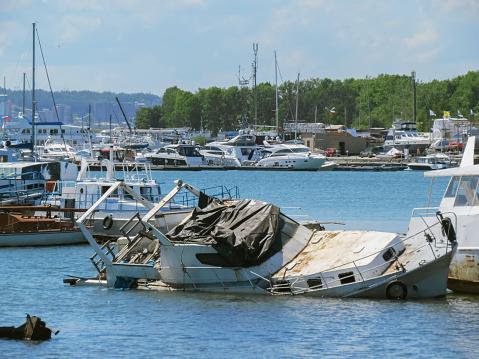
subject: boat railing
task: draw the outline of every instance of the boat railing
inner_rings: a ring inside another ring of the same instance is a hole
[[[232,200],[240,198],[239,188],[237,186],[227,187],[223,185],[219,185],[217,186],[209,187],[200,189],[200,191],[210,197],[213,197],[222,200]],[[188,208],[192,208],[198,205],[199,198],[194,194],[186,189],[182,189],[173,199],[169,201],[169,208],[179,207]]]
[[[103,201],[99,207],[99,211],[118,212],[126,211],[133,212],[144,212],[147,208],[139,201],[126,195],[119,196],[116,194]],[[60,205],[62,200],[74,199],[75,200],[74,204],[76,208],[86,209],[94,205],[100,197],[98,194],[78,193],[67,196],[62,196],[57,193],[49,193],[42,202],[54,205]],[[147,200],[154,203],[160,201],[162,195],[143,195]]]
[[[43,179],[4,179],[2,185],[3,189],[0,189],[0,203],[15,202],[20,202],[26,199],[35,198],[41,197],[44,192],[45,180]]]
[[[300,294],[317,290],[338,287],[345,284],[355,283],[360,282],[364,283],[369,279],[383,275],[388,269],[392,268],[390,275],[406,272],[404,265],[400,262],[397,253],[390,259],[372,267],[368,267],[364,269],[360,269],[358,262],[367,257],[324,270],[316,274],[312,277],[299,276],[290,281],[277,281],[275,284],[270,281],[270,291],[274,294],[283,293],[286,289],[293,294]],[[349,270],[348,273],[340,278],[335,275],[330,281],[326,280],[336,273],[331,272],[342,270]],[[428,242],[408,252],[406,251],[402,252],[402,255],[407,255],[428,246]],[[368,276],[368,274],[377,272],[375,276]],[[430,262],[425,261],[420,264],[424,265]],[[396,267],[392,267],[395,263]],[[358,276],[360,280],[358,281]],[[315,282],[315,284],[310,284]]]
[[[310,277],[299,276],[291,282],[286,280],[275,283],[268,279],[262,278],[268,281],[270,285],[270,291],[274,294],[284,293],[286,290],[294,294],[299,294],[327,288],[335,287],[343,284],[357,282],[356,275],[360,277],[360,282],[365,282],[365,278],[370,279],[369,273],[373,273],[378,270],[382,269],[382,274],[389,270],[394,269],[391,274],[402,273],[406,271],[404,264],[399,259],[399,254],[394,250],[391,254],[391,258],[375,266],[362,269],[360,262],[371,257],[376,256],[393,248],[397,245],[408,241],[421,233],[425,233],[425,243],[417,247],[413,247],[408,251],[407,247],[401,254],[402,256],[410,254],[427,247],[431,249],[433,259],[429,261],[423,259],[420,264],[422,266],[435,260],[437,256],[432,245],[430,238],[426,235],[426,231],[436,226],[442,226],[439,218],[438,221],[426,229],[422,230],[407,237],[401,238],[397,241],[389,246],[388,250],[382,249],[356,260],[340,264],[324,270],[316,274],[314,278]],[[348,275],[336,278],[329,281],[325,280],[332,272],[355,268],[349,271]],[[444,254],[448,253],[451,246],[448,240],[445,248],[435,244],[435,249],[444,249]],[[311,281],[312,279],[317,281],[316,285],[309,285],[308,280]],[[304,284],[307,286],[300,286],[297,290],[293,287],[299,284]],[[396,266],[392,268],[394,262]]]
[[[434,246],[439,246],[436,236],[432,230],[432,226],[427,221],[433,219],[437,219],[439,224],[444,220],[443,216],[447,216],[452,222],[453,227],[447,229],[449,233],[444,233],[444,228],[441,229],[448,239],[452,235],[456,236],[457,230],[458,230],[457,223],[457,215],[453,212],[441,212],[438,207],[423,207],[421,208],[414,208],[411,214],[411,218],[419,218],[426,229],[424,230],[428,237],[432,239],[431,242],[434,241]],[[449,241],[447,241],[445,246],[449,246]]]

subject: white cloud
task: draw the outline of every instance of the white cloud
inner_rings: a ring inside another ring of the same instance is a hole
[[[9,47],[15,41],[17,37],[15,35],[19,32],[19,27],[17,23],[13,21],[0,21],[0,55],[5,55],[5,54]]]
[[[86,15],[64,15],[60,20],[58,25],[59,29],[59,39],[61,43],[74,43],[78,39],[85,35],[96,31],[101,26],[102,22],[99,17],[93,17]]]
[[[435,43],[439,36],[438,32],[432,22],[427,22],[429,23],[424,24],[422,28],[413,35],[404,39],[404,43],[407,48],[414,49],[420,47],[426,46]]]

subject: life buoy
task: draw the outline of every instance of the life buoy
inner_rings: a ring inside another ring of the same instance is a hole
[[[111,229],[113,225],[113,220],[112,215],[111,215],[104,217],[102,224],[104,229],[107,230]]]
[[[406,299],[408,291],[407,290],[407,286],[403,283],[399,281],[394,281],[390,283],[389,283],[386,289],[386,297],[389,299]]]

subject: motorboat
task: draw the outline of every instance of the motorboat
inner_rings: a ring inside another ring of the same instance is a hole
[[[262,150],[265,156],[254,164],[258,167],[279,168],[287,168],[299,170],[320,170],[327,160],[325,156],[321,154],[313,154],[310,149],[310,148],[302,144],[279,144],[267,147]]]
[[[459,168],[458,167],[428,172],[425,172],[425,177],[432,177],[431,190],[434,184],[435,178],[450,177],[449,183],[438,207],[424,209],[431,213],[438,211],[452,213],[457,222],[457,234],[458,248],[450,267],[448,286],[453,291],[469,293],[479,293],[479,188],[479,163],[473,158],[478,149],[475,135],[468,139]]]
[[[219,146],[214,146],[209,144],[200,148],[199,149],[199,153],[204,157],[204,161],[206,165],[210,166],[233,167],[240,167],[241,163],[235,154],[233,149],[231,147],[218,145]]]
[[[425,156],[416,157],[415,161],[407,164],[408,168],[414,170],[438,170],[447,168],[451,166],[451,161],[450,157],[444,154],[439,153],[433,154]]]
[[[217,141],[211,142],[206,145],[210,146],[214,146],[222,148],[229,148],[231,152],[240,162],[242,164],[246,161],[254,161],[260,159],[259,151],[260,147],[256,142],[256,136],[247,130],[241,130],[238,135],[230,139],[223,141]]]
[[[40,246],[82,244],[86,243],[84,236],[76,226],[74,221],[51,216],[52,207],[46,208],[34,206],[14,206],[6,207],[4,206],[0,208],[0,247]],[[48,215],[42,216],[33,214],[39,210],[46,211]],[[71,212],[57,207],[55,211]]]
[[[0,204],[33,204],[44,195],[46,183],[49,181],[70,180],[75,179],[78,172],[76,165],[66,162],[59,161],[47,162],[38,162],[18,161],[16,162],[0,162]]]
[[[383,147],[386,151],[395,148],[402,151],[406,148],[411,153],[422,152],[431,145],[431,141],[430,137],[419,133],[414,122],[409,122],[395,121],[392,127],[388,130]]]
[[[169,145],[162,147],[151,153],[147,153],[143,156],[145,160],[153,165],[170,166],[197,167],[205,165],[204,156],[198,151],[197,145],[186,143],[177,144]]]
[[[207,195],[193,186],[179,180],[170,192],[134,225],[143,228],[131,237],[127,229],[121,245],[115,252],[108,245],[100,248],[85,224],[87,219],[108,196],[121,188],[137,198],[142,197],[120,181],[110,188],[95,205],[80,217],[77,223],[95,252],[92,260],[99,273],[98,277],[89,281],[115,288],[140,288],[144,289],[241,293],[257,293],[275,295],[307,295],[323,297],[355,297],[409,299],[438,297],[446,294],[448,268],[456,247],[453,217],[437,212],[436,221],[418,232],[409,231],[405,238],[393,233],[357,231],[326,231],[320,223],[300,224],[272,204],[256,200],[233,199],[221,200]],[[197,205],[182,222],[166,233],[159,229],[157,213],[185,189],[197,197]],[[89,282],[78,278],[69,278],[64,282],[73,285]]]
[[[67,161],[75,158],[76,152],[74,148],[65,143],[55,143],[47,141],[44,146],[40,146],[36,148],[36,152],[41,160],[54,160]]]
[[[45,195],[39,204],[64,208],[87,209],[93,206],[106,191],[120,178],[141,195],[144,200],[139,201],[129,195],[121,189],[101,204],[89,219],[94,236],[115,238],[121,235],[121,227],[134,215],[148,212],[151,202],[156,203],[161,199],[161,192],[160,185],[153,177],[149,164],[136,163],[133,167],[129,164],[115,165],[109,160],[102,160],[100,170],[97,172],[97,162],[83,158],[81,164],[81,168],[75,181],[66,181],[50,182]],[[164,229],[171,228],[182,220],[185,215],[179,205],[173,205],[163,210],[170,213],[165,214],[165,224]],[[71,213],[66,214],[62,216],[71,216]],[[174,208],[177,211],[169,211]]]

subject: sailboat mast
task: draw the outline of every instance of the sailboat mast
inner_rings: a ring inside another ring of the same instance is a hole
[[[33,47],[32,52],[32,113],[31,117],[32,133],[31,139],[32,137],[32,156],[34,156],[35,148],[35,114],[36,110],[35,93],[35,41],[36,23],[32,23],[32,43]]]
[[[298,117],[298,110],[299,92],[299,80],[300,74],[299,72],[297,78],[296,95],[296,101],[295,118],[295,140],[297,139],[297,135]]]
[[[26,78],[26,74],[24,71],[23,76],[23,84],[22,101],[22,115],[24,118],[25,114],[25,88]]]
[[[277,75],[278,71],[277,60],[276,51],[274,51],[275,63],[275,112],[276,128],[276,132],[278,137],[279,135],[279,114],[278,101],[279,103],[278,94],[278,84]]]
[[[91,104],[89,104],[88,119],[88,127],[89,145],[90,153],[92,160],[93,158],[92,139],[91,130]]]

